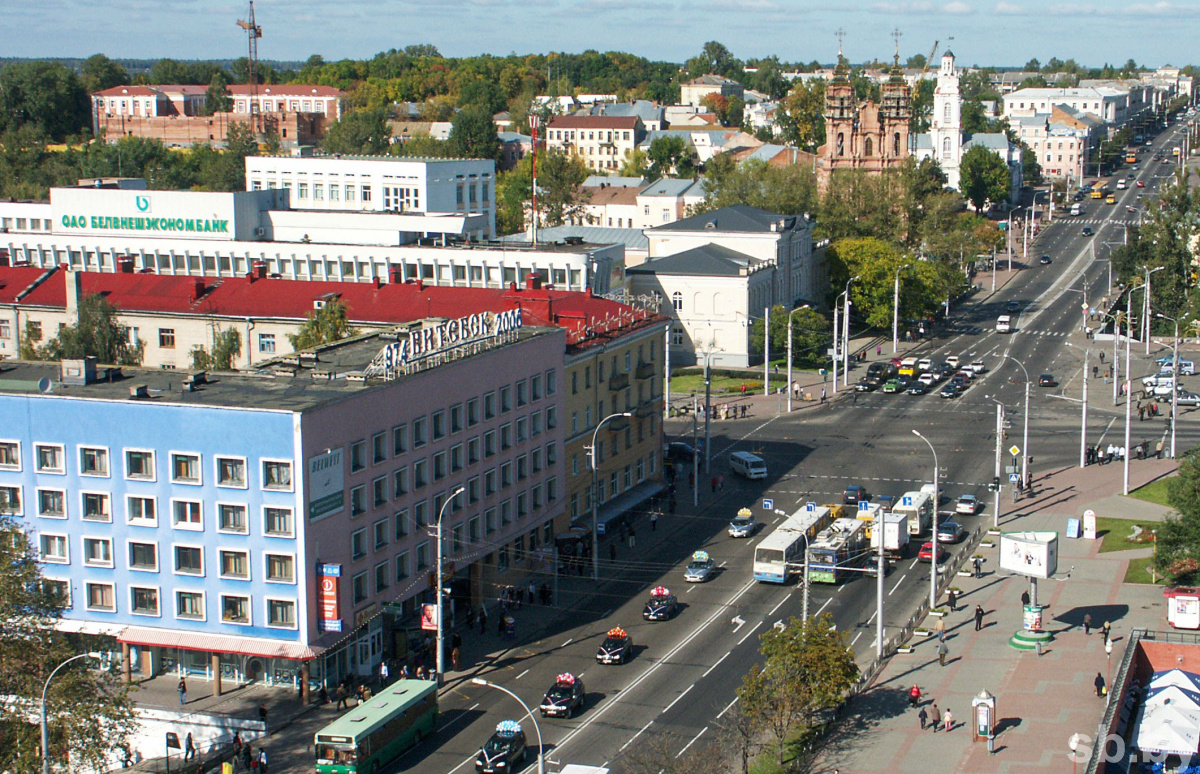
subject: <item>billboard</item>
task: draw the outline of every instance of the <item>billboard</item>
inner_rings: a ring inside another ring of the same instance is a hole
[[[122,236],[144,235],[158,237],[230,240],[235,238],[235,226],[237,193],[145,190],[124,190],[81,188],[56,188],[51,193],[51,208],[54,233],[65,235]]]
[[[1005,533],[1001,535],[1000,550],[1000,568],[1023,576],[1047,579],[1057,571],[1057,550],[1058,532],[1036,532]]]
[[[320,564],[318,568],[318,628],[322,631],[342,632],[342,622],[340,618],[339,593],[340,579],[342,568],[340,564]]]
[[[344,463],[343,450],[340,448],[309,458],[307,466],[309,521],[315,521],[342,511],[344,507]]]

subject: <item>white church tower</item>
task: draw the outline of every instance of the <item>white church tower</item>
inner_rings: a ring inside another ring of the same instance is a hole
[[[958,190],[960,179],[960,166],[963,139],[961,123],[961,99],[959,79],[955,66],[955,59],[952,52],[946,51],[942,57],[935,90],[931,132],[933,156],[947,177],[949,187]]]

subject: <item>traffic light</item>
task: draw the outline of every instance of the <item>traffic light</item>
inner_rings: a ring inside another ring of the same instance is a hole
[[[994,477],[992,481],[988,484],[988,492],[996,492],[1000,490],[1000,481],[999,477]]]

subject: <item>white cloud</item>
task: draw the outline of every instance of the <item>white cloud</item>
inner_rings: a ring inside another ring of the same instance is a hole
[[[933,3],[922,0],[916,0],[912,2],[882,2],[876,3],[870,6],[870,10],[877,13],[894,14],[908,14],[927,13],[933,11],[935,7]]]
[[[1024,15],[1029,12],[1023,7],[1012,3],[1004,2],[998,2],[992,11],[999,15]]]
[[[975,8],[960,0],[956,0],[946,4],[942,9],[945,13],[958,15],[975,14]]]

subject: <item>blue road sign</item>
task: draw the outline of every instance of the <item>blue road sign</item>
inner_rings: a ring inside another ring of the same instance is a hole
[[[1017,473],[1011,473],[1009,476],[1010,483],[1017,483],[1020,479],[1020,475]]]
[[[774,506],[773,499],[765,498],[762,501],[762,505],[763,509],[768,511],[773,510]]]

